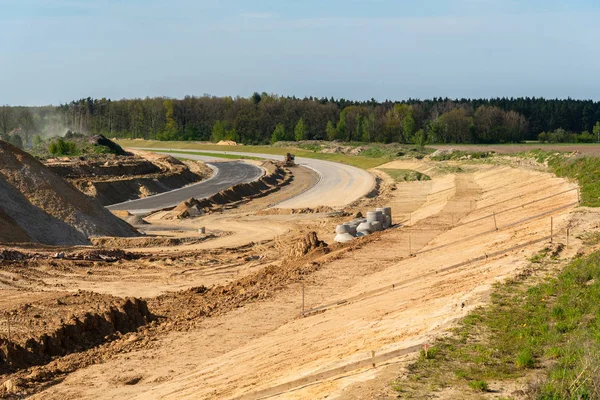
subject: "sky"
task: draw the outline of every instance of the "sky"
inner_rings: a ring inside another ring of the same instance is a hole
[[[87,97],[112,99],[161,96],[180,98],[186,95],[249,96],[256,91],[299,97],[310,96],[343,98],[357,100],[395,100],[438,97],[475,98],[532,96],[554,98],[600,99],[600,1],[594,0],[206,0],[0,0],[0,104],[19,105],[56,105]]]

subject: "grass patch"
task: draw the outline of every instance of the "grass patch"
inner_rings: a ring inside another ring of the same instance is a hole
[[[545,278],[533,287],[524,274],[521,278],[495,287],[490,305],[476,310],[463,319],[451,337],[439,339],[435,346],[438,350],[434,361],[422,356],[409,368],[410,372],[402,387],[406,392],[416,394],[432,388],[439,389],[449,386],[474,390],[484,390],[484,383],[493,380],[506,380],[526,376],[528,370],[543,365],[547,366],[545,380],[539,385],[532,385],[529,393],[533,399],[585,399],[600,398],[600,291],[600,251],[585,258],[574,259],[558,276]]]
[[[232,154],[214,153],[207,152],[189,151],[170,150],[166,151],[159,150],[158,153],[170,153],[179,154],[198,155],[218,158],[231,159],[241,159],[260,160],[264,160],[264,158],[251,156],[239,155]]]
[[[600,207],[600,157],[582,156],[584,157],[569,157],[567,153],[562,153],[554,151],[535,150],[517,155],[527,158],[532,158],[541,163],[545,163],[557,176],[562,177],[577,179],[581,190],[581,204],[585,206],[594,207]]]
[[[384,172],[397,182],[425,181],[432,180],[429,176],[421,173],[417,171],[406,169],[394,169],[380,168],[379,170]]]
[[[318,159],[342,163],[364,169],[374,168],[385,163],[389,162],[389,159],[374,158],[333,153],[322,153],[309,151],[296,148],[291,148],[264,146],[226,146],[199,144],[194,142],[176,141],[163,142],[159,141],[133,140],[119,140],[118,142],[122,147],[158,148],[163,148],[187,150],[222,151],[231,151],[247,153],[251,154],[258,153],[273,155],[284,155],[289,152],[294,154],[299,157]]]
[[[439,161],[457,160],[482,159],[491,157],[495,153],[491,152],[478,152],[458,151],[454,151],[450,153],[446,153],[435,156],[430,157],[432,160]]]
[[[478,380],[474,381],[470,381],[468,384],[470,388],[476,391],[481,392],[488,392],[489,390],[488,384],[484,381]]]

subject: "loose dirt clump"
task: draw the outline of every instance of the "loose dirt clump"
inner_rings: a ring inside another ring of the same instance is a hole
[[[53,245],[65,245],[88,244],[89,236],[114,236],[131,237],[139,234],[134,228],[117,218],[92,199],[81,193],[28,154],[0,140],[0,242],[6,243],[25,242],[34,242]]]
[[[318,239],[316,232],[313,231],[309,233],[303,238],[297,241],[294,247],[291,248],[290,254],[292,257],[299,258],[307,254],[316,249],[323,249],[329,246],[325,242]]]

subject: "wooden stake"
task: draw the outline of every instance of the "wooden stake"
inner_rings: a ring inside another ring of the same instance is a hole
[[[569,240],[570,230],[571,229],[567,228],[567,233],[566,244],[567,250],[569,246]]]
[[[551,217],[551,238],[550,243],[553,243],[553,217]]]
[[[580,197],[580,190],[578,186],[577,190],[578,202],[579,203],[581,202]]]
[[[494,211],[493,216],[495,227],[495,229],[498,230],[497,222],[495,213]]]
[[[371,353],[371,358],[373,359],[372,364],[373,368],[377,367],[376,366],[375,361],[374,363],[375,351],[372,350]]]
[[[303,316],[305,312],[305,286],[306,285],[302,284],[302,312]]]
[[[409,232],[409,256],[412,256],[412,250],[411,239],[411,235]]]

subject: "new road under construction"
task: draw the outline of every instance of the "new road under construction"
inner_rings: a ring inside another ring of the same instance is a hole
[[[149,148],[140,140],[127,158],[112,158],[87,165],[79,160],[53,160],[43,164],[7,144],[2,147],[0,184],[18,192],[0,209],[0,224],[15,234],[0,234],[0,338],[1,394],[6,397],[111,399],[116,398],[163,399],[248,399],[397,398],[389,383],[403,373],[436,339],[443,336],[472,310],[489,302],[492,287],[529,271],[532,257],[547,248],[569,258],[582,250],[581,234],[600,226],[600,214],[581,206],[578,183],[556,176],[539,162],[498,155],[483,162],[466,158],[439,161],[430,156],[402,157],[369,170],[323,159],[245,152],[239,147],[227,152]],[[402,170],[428,179],[397,179]],[[512,388],[498,388],[498,397],[512,397]],[[25,214],[16,199],[22,197],[32,209]],[[49,202],[61,212],[44,209]],[[32,217],[38,208],[47,216]]]

